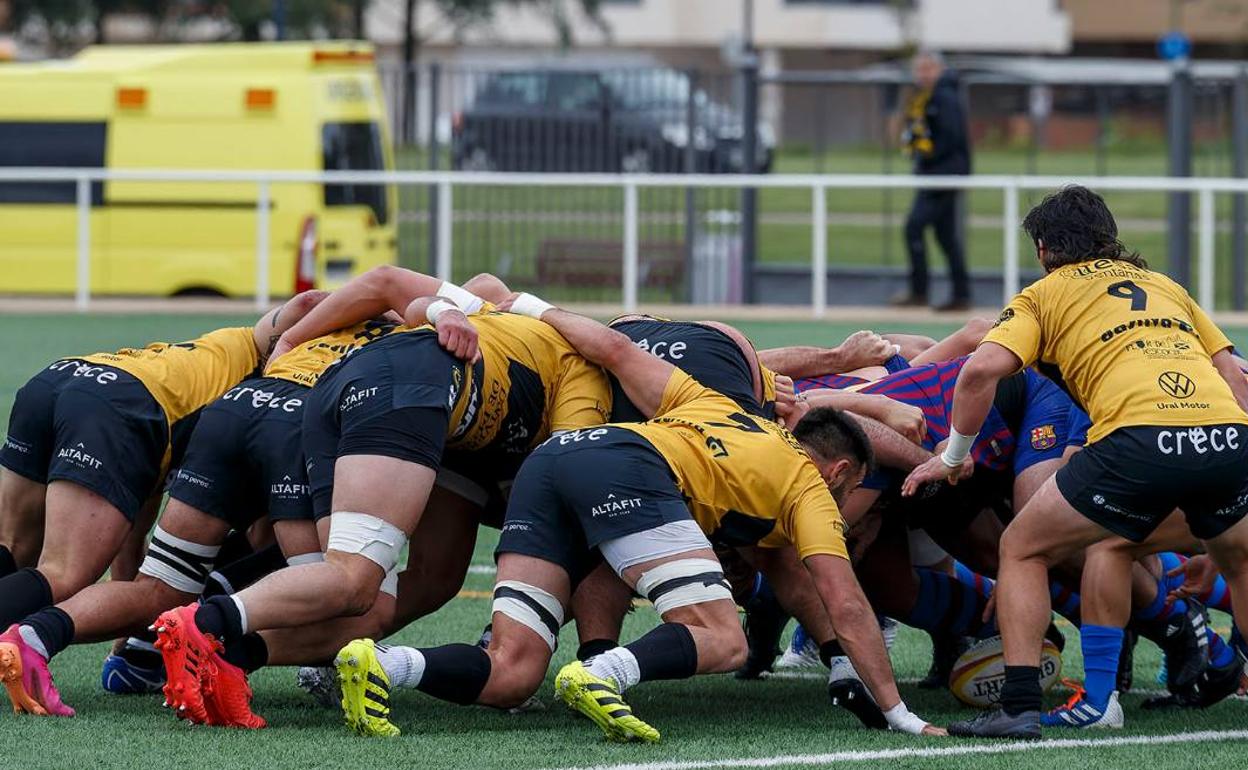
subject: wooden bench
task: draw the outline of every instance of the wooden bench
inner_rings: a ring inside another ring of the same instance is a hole
[[[619,287],[622,280],[623,247],[619,241],[569,238],[549,238],[542,241],[538,248],[536,263],[538,281],[541,286],[598,287]],[[638,244],[639,260],[638,271],[639,287],[670,289],[682,283],[685,270],[685,256],[683,243],[670,241],[647,241]]]

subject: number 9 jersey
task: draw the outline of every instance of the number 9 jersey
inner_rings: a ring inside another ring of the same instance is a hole
[[[1022,291],[1011,301],[983,342],[997,343],[1015,353],[1023,367],[1034,365],[1065,388],[1093,421],[1087,440],[1092,444],[1120,428],[1134,426],[1200,426],[1248,422],[1229,387],[1212,363],[1211,357],[1232,344],[1182,287],[1166,276],[1119,260],[1097,259],[1059,268]]]

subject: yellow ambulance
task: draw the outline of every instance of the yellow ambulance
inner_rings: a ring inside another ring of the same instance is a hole
[[[281,170],[387,170],[393,167],[382,96],[371,47],[353,42],[91,47],[68,61],[0,65],[0,166],[132,169]],[[111,181],[92,185],[90,217],[90,289],[93,294],[190,294],[251,295],[257,290],[257,185],[253,183]],[[269,288],[278,295],[313,287],[331,288],[374,266],[395,261],[397,249],[397,197],[392,185],[274,183],[270,191]],[[76,290],[77,220],[74,182],[0,182],[0,293],[68,293]]]

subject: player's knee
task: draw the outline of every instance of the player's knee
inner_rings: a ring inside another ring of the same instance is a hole
[[[923,240],[924,223],[915,217],[911,216],[906,221],[904,228],[904,236],[908,241]]]
[[[154,531],[145,556],[139,567],[139,577],[147,577],[163,592],[168,591],[180,597],[185,595],[198,596],[203,593],[220,549],[220,545],[208,545],[192,542],[170,534],[158,524]]]
[[[37,570],[47,582],[52,596],[53,603],[59,603],[68,599],[98,579],[101,575],[90,575],[78,565],[68,565],[55,561],[40,560]]]
[[[397,593],[397,567],[402,550],[408,541],[406,535],[401,529],[375,516],[350,512],[335,512],[332,517],[327,545],[326,562],[338,569],[341,575],[338,599],[341,604],[341,614],[362,615],[371,609],[377,598],[379,590],[388,585],[390,594]]]
[[[1039,558],[1043,560],[1043,554],[1037,552],[1033,539],[1021,528],[1012,526],[1006,528],[1001,537],[999,547],[999,560],[1003,563],[1031,560]]]
[[[748,652],[748,642],[743,629],[739,624],[732,624],[732,626],[723,630],[720,635],[720,643],[724,653],[725,661],[724,670],[736,670],[745,665]]]

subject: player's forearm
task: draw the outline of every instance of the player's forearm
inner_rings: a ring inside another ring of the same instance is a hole
[[[891,428],[872,418],[855,412],[854,416],[863,429],[871,443],[876,460],[879,465],[908,472],[932,457],[931,452],[912,442]]]
[[[838,348],[825,348],[809,346],[792,346],[761,351],[758,354],[759,361],[774,372],[794,378],[812,377],[846,371],[847,356]]]
[[[993,373],[981,370],[968,363],[961,372],[955,387],[951,419],[951,425],[961,435],[976,435],[982,427],[992,406],[1000,378]]]
[[[1219,373],[1227,383],[1241,408],[1248,412],[1248,382],[1234,357],[1227,348],[1213,355],[1213,362]]]
[[[437,294],[442,284],[440,280],[420,273],[391,266],[383,266],[369,271],[335,291],[283,335],[284,340],[292,346],[339,329],[377,317],[390,310],[403,315],[412,301],[418,298]]]
[[[626,358],[626,354],[633,349],[633,343],[624,335],[590,318],[557,308],[552,308],[541,314],[541,320],[554,328],[588,361],[605,368],[618,376],[619,370]]]
[[[879,625],[847,560],[828,555],[817,555],[806,558],[807,568],[811,571],[816,587],[832,621],[838,641],[882,711],[887,711],[902,702],[900,697]]]

